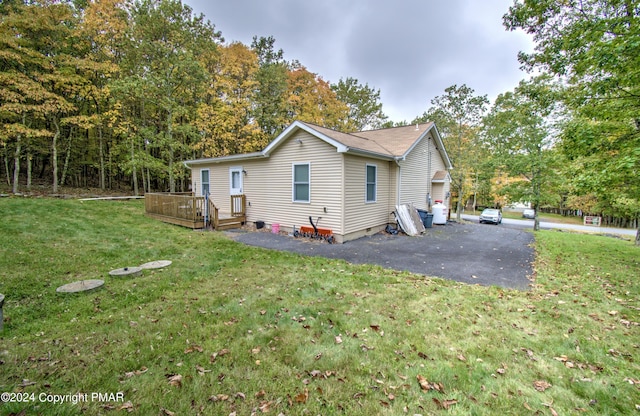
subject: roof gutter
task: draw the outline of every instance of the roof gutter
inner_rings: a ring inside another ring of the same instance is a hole
[[[253,152],[255,153],[232,155],[213,158],[202,159],[188,160],[182,162],[187,168],[191,168],[192,166],[209,164],[216,163],[230,162],[234,161],[256,159],[269,157],[262,152]]]
[[[365,150],[343,146],[343,148],[338,150],[338,152],[343,153],[347,153],[365,156],[378,159],[387,160],[387,161],[396,159],[395,157],[379,153],[367,151]]]

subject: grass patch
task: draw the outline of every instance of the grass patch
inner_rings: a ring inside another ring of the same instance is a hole
[[[0,293],[6,294],[4,331],[0,336],[0,391],[27,393],[28,403],[3,403],[0,413],[98,414],[131,409],[140,414],[252,414],[433,414],[445,409],[455,415],[513,413],[603,414],[630,413],[640,404],[639,251],[631,243],[611,238],[549,231],[536,233],[536,286],[528,292],[473,286],[368,266],[243,246],[216,232],[196,232],[145,218],[141,201],[121,202],[10,198],[0,200],[3,215],[0,232],[5,237],[0,252]],[[111,278],[107,274],[111,269],[137,265],[154,260],[172,260],[173,265],[132,278]],[[79,295],[59,295],[55,287],[77,280],[97,278],[107,281],[103,289]],[[55,404],[43,401],[47,394],[88,398],[78,403]],[[107,393],[113,396],[92,397],[91,393]]]
[[[582,217],[574,216],[565,216],[558,214],[539,212],[539,220],[543,222],[557,223],[562,224],[566,224],[583,225],[583,221]],[[513,219],[524,220],[521,212],[511,211],[502,211],[503,218]],[[479,211],[478,213],[475,215],[479,215]]]

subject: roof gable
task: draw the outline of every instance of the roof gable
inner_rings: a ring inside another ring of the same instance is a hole
[[[283,143],[301,130],[306,132],[336,148],[337,153],[353,153],[365,156],[390,160],[400,160],[405,158],[415,147],[419,142],[431,132],[434,138],[436,147],[440,153],[447,169],[452,168],[451,163],[434,123],[430,123],[350,133],[344,133],[296,120],[279,135],[261,152],[187,161],[183,162],[188,166],[207,163],[218,163],[226,161],[242,160],[267,157]]]

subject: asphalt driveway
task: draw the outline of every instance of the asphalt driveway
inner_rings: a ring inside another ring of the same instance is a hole
[[[382,233],[339,244],[332,244],[265,232],[236,231],[228,233],[232,238],[248,245],[293,252],[305,255],[342,259],[354,264],[375,264],[386,268],[411,272],[427,276],[438,277],[461,282],[489,286],[493,285],[511,289],[527,290],[532,282],[534,251],[532,245],[534,238],[532,233],[522,230],[508,228],[500,225],[484,225],[469,223],[448,223],[447,225],[430,228],[422,236],[412,237]]]

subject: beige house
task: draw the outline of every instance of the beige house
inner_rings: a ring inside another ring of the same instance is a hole
[[[343,242],[378,232],[395,221],[392,213],[396,205],[411,204],[420,209],[429,210],[429,202],[442,201],[448,206],[451,163],[435,126],[431,123],[346,134],[307,123],[295,121],[261,152],[184,161],[192,173],[192,189],[196,196],[202,196],[207,192],[220,211],[231,210],[227,205],[231,195],[245,194],[247,223],[262,221],[268,226],[277,225],[281,230],[292,231],[293,227],[310,226],[309,215],[315,220],[320,217],[318,227],[331,229],[337,242]]]

